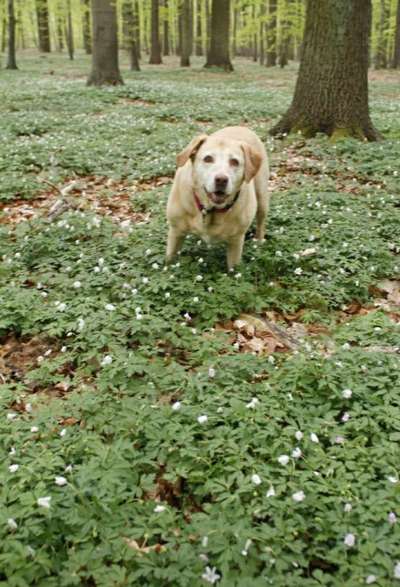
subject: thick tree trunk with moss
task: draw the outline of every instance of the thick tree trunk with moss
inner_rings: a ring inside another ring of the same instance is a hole
[[[16,61],[16,45],[15,41],[16,21],[14,9],[14,0],[7,0],[8,16],[8,49],[7,64],[6,68],[9,69],[14,70],[18,69]]]
[[[159,0],[151,0],[151,43],[150,64],[162,64],[161,47],[160,41],[159,22]]]
[[[181,50],[180,63],[181,67],[190,67],[190,58],[192,50],[192,41],[193,37],[192,28],[192,21],[191,0],[183,0],[181,9],[182,43]]]
[[[302,57],[293,100],[289,109],[280,121],[270,132],[275,135],[281,135],[292,132],[300,132],[307,137],[314,136],[317,132],[326,133],[334,139],[342,137],[355,137],[360,139],[377,140],[380,136],[370,120],[368,100],[368,81],[369,37],[371,18],[371,0],[307,0],[306,18]]]
[[[268,5],[268,16],[266,28],[267,51],[266,60],[266,66],[271,67],[275,66],[277,61],[277,0],[269,0]]]
[[[393,57],[391,65],[394,68],[400,68],[400,0],[398,0],[397,9],[396,21],[395,38]]]
[[[124,84],[119,70],[118,53],[117,22],[115,0],[92,0],[92,19],[93,41],[92,66],[92,71],[86,84],[99,86],[104,85],[115,85]]]
[[[48,4],[47,0],[36,0],[36,8],[38,27],[39,51],[48,53],[51,51],[50,42],[49,19]]]
[[[205,67],[221,67],[227,71],[233,71],[233,67],[230,59],[229,50],[230,6],[230,0],[213,0],[212,7],[210,48],[208,52],[207,59]]]

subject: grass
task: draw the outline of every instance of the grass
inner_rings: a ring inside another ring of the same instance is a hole
[[[290,101],[296,70],[270,71],[242,61],[231,76],[203,71],[196,60],[194,70],[178,70],[172,60],[164,67],[147,67],[139,74],[126,73],[124,87],[100,90],[84,87],[89,64],[84,56],[71,64],[58,55],[45,59],[26,54],[17,73],[1,71],[0,86],[0,253],[0,323],[1,421],[0,585],[49,587],[145,585],[151,587],[217,584],[225,587],[292,586],[357,586],[361,584],[396,585],[399,566],[400,465],[398,445],[400,438],[399,304],[396,289],[400,274],[399,142],[400,116],[397,73],[371,77],[372,118],[387,140],[375,145],[346,141],[333,146],[323,136],[305,143],[299,136],[273,142],[266,133]],[[175,154],[195,134],[238,123],[251,125],[267,143],[272,163],[274,193],[266,243],[246,242],[243,263],[233,274],[226,274],[224,249],[188,239],[178,262],[168,270],[163,265],[166,231],[164,211]],[[75,206],[52,222],[46,213],[60,188],[73,182],[70,198]],[[385,278],[394,288],[392,295],[382,282]]]

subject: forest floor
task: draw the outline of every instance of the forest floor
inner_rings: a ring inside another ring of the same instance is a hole
[[[141,73],[124,72],[125,86],[105,89],[86,88],[87,57],[68,63],[64,56],[39,57],[25,54],[18,72],[0,71],[0,402],[5,416],[0,420],[0,443],[3,459],[0,469],[0,585],[54,587],[140,585],[182,587],[215,583],[224,587],[396,585],[400,576],[400,354],[400,72],[370,72],[372,118],[386,140],[366,145],[349,139],[333,145],[323,136],[306,142],[297,136],[276,142],[267,133],[290,102],[297,69],[271,70],[240,60],[233,74],[204,71],[197,59],[192,69],[180,69],[172,58],[165,67],[145,66]],[[272,202],[266,243],[246,240],[243,262],[232,274],[226,274],[224,246],[209,247],[189,237],[176,265],[164,268],[166,232],[165,204],[174,171],[175,155],[196,133],[209,132],[229,124],[246,124],[258,132],[270,152]]]

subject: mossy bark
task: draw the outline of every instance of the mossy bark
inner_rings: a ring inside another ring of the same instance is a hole
[[[92,0],[92,21],[93,37],[92,70],[86,84],[99,86],[104,85],[117,85],[124,84],[119,70],[118,55],[117,21],[115,4],[114,0]]]
[[[49,18],[48,4],[47,0],[36,0],[36,8],[38,27],[39,49],[42,52],[49,53],[51,50],[50,41]]]
[[[8,14],[8,44],[7,69],[16,70],[18,69],[16,61],[16,46],[15,39],[16,25],[16,21],[14,7],[14,0],[8,0],[7,4]]]
[[[395,40],[391,65],[394,68],[400,68],[400,0],[398,0],[396,17]]]
[[[275,66],[277,62],[277,0],[269,0],[268,5],[268,17],[266,29],[267,50],[266,61],[266,66],[271,67]]]
[[[193,29],[192,17],[191,4],[191,0],[183,0],[181,11],[182,41],[180,60],[181,67],[190,67],[190,58],[192,51]]]
[[[211,31],[210,48],[207,55],[207,61],[204,67],[220,67],[228,71],[233,71],[233,67],[230,59],[229,50],[230,9],[230,0],[213,0],[212,6],[211,25]]]
[[[160,41],[159,20],[159,0],[151,0],[151,41],[150,64],[162,64],[161,45]]]
[[[371,0],[307,0],[305,29],[301,62],[293,100],[291,106],[283,117],[271,131],[272,135],[282,135],[292,132],[300,132],[307,137],[313,136],[317,133],[324,133],[336,139],[340,136],[350,136],[371,141],[379,139],[380,135],[373,125],[369,116],[368,92],[369,35],[371,20]]]

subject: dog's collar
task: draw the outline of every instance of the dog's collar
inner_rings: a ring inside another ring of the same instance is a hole
[[[239,190],[233,200],[226,206],[222,208],[213,207],[209,208],[208,208],[202,204],[196,192],[193,192],[195,202],[198,209],[203,215],[214,212],[221,213],[223,213],[229,211],[233,206],[236,202],[240,194],[240,190]]]

